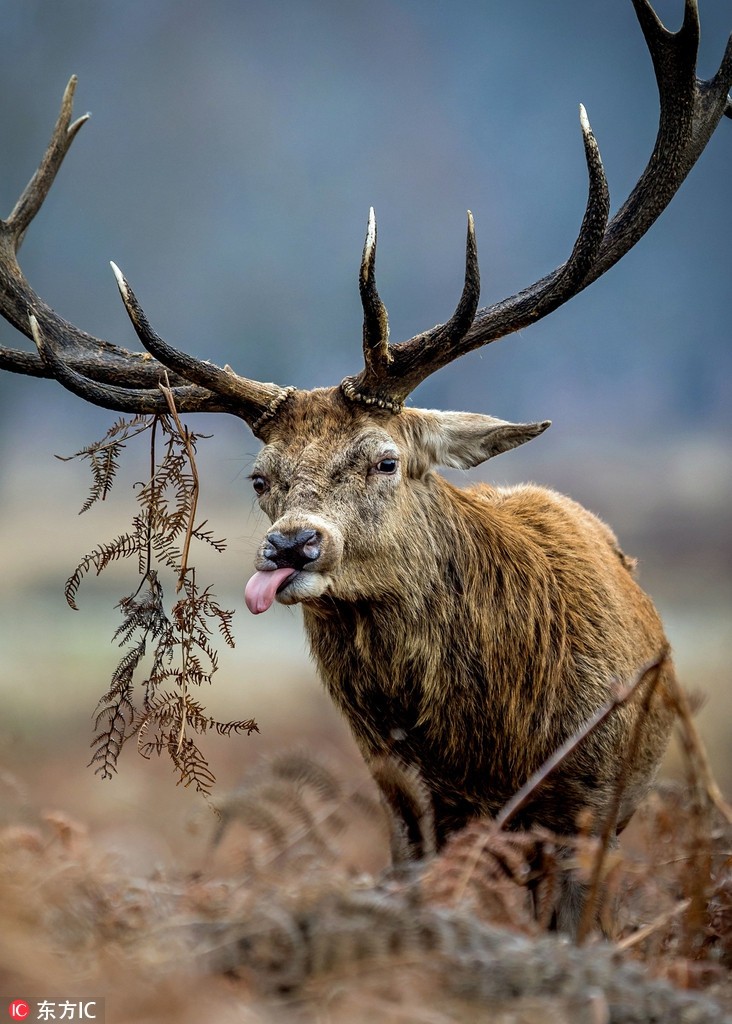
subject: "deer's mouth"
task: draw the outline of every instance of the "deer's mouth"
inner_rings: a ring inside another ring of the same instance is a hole
[[[291,567],[283,567],[270,570],[258,570],[248,581],[245,591],[245,600],[248,608],[252,614],[260,614],[268,610],[274,602],[290,605],[321,596],[328,584],[328,577],[320,571],[307,569],[298,570]]]
[[[277,596],[288,584],[293,576],[297,575],[297,570],[291,567],[283,567],[270,570],[262,570],[255,572],[248,582],[245,591],[245,600],[248,608],[254,614],[259,614],[269,609]]]

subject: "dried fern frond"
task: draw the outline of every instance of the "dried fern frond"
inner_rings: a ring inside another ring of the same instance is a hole
[[[290,781],[301,791],[310,790],[323,800],[336,801],[344,794],[341,780],[328,768],[310,755],[301,751],[288,751],[274,756],[269,763],[269,770],[275,778]]]
[[[383,863],[385,823],[383,811],[375,799],[368,800],[361,792],[361,786],[346,787],[332,769],[311,755],[297,751],[282,754],[270,759],[248,777],[245,785],[215,802],[219,818],[212,845],[212,864],[233,867],[238,875],[245,873],[252,884],[310,886],[333,878],[333,871],[363,873],[366,860],[375,853],[379,864]]]
[[[97,732],[91,744],[94,750],[89,764],[102,779],[110,779],[117,770],[117,762],[123,746],[129,736],[134,714],[133,697],[131,684],[120,684],[116,689],[115,694],[108,699],[103,698],[95,718],[94,727]]]
[[[88,461],[92,475],[92,482],[89,495],[80,510],[80,515],[89,510],[95,502],[105,500],[111,490],[119,465],[119,459],[122,451],[126,446],[127,441],[151,429],[151,417],[141,414],[130,419],[122,417],[112,425],[102,439],[94,442],[70,456],[55,456],[61,461],[81,460]]]
[[[556,909],[562,866],[558,839],[539,828],[531,832],[505,832],[489,819],[473,823],[452,837],[438,856],[428,864],[420,879],[420,889],[426,899],[439,905],[468,909],[482,920],[529,934],[537,934],[546,930]]]
[[[71,457],[88,461],[92,472],[91,491],[82,511],[108,495],[118,469],[120,456],[128,441],[146,434],[150,437],[148,480],[135,486],[136,511],[129,531],[98,545],[82,558],[65,585],[66,600],[74,610],[80,585],[92,571],[98,575],[115,562],[136,557],[139,580],[136,590],[118,603],[123,619],[112,638],[125,650],[97,711],[91,764],[103,779],[114,774],[123,745],[133,736],[138,736],[138,750],[144,757],[166,753],[174,765],[180,782],[208,796],[215,780],[205,756],[191,734],[201,735],[211,729],[224,737],[258,730],[255,720],[217,721],[190,697],[189,688],[210,683],[218,667],[218,654],[212,638],[217,635],[233,648],[232,612],[220,607],[210,586],[198,586],[195,569],[189,562],[191,544],[196,541],[223,552],[226,541],[216,538],[206,521],[196,522],[199,480],[195,459],[198,437],[180,422],[170,390],[160,385],[169,403],[170,414],[119,419],[100,441],[92,443]],[[159,571],[173,571],[179,597],[167,611]],[[152,663],[143,675],[148,657]]]
[[[387,755],[369,762],[369,769],[378,786],[389,819],[392,859],[395,864],[403,864],[432,855],[435,851],[437,843],[435,831],[432,796],[416,767],[408,765],[395,756]]]

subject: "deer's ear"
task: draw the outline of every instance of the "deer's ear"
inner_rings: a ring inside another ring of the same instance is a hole
[[[539,435],[550,425],[550,421],[534,423],[516,424],[481,414],[424,410],[405,410],[402,414],[407,422],[415,444],[421,448],[423,456],[434,466],[467,469],[478,465],[492,457],[526,442]]]

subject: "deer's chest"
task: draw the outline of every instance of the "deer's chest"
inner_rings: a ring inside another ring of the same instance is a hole
[[[467,671],[465,658],[460,670],[456,660],[452,671],[447,664],[451,659],[447,646],[429,650],[422,644],[397,643],[393,634],[373,622],[367,635],[363,622],[339,621],[337,630],[332,623],[306,617],[306,626],[315,659],[328,692],[347,720],[366,759],[391,754],[420,769],[424,777],[438,779],[462,786],[467,772],[494,747],[486,738],[487,719],[486,684],[476,660],[473,666],[475,672]]]

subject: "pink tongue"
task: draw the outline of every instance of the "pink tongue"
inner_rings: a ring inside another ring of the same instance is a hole
[[[245,601],[251,613],[259,614],[269,609],[273,602],[278,589],[284,581],[296,573],[296,569],[289,567],[265,571],[258,571],[251,577],[246,586],[245,593]]]

